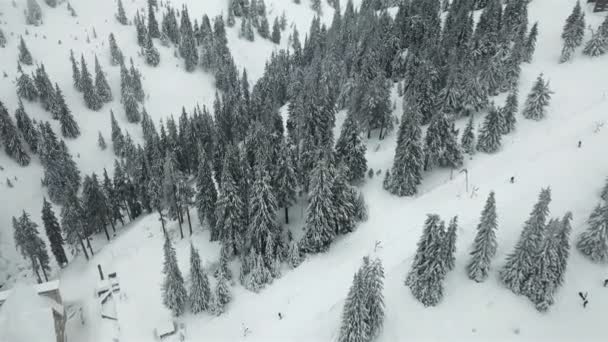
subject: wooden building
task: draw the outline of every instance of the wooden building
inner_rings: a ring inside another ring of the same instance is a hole
[[[59,289],[59,280],[31,286],[19,285],[12,289],[0,292],[0,342],[7,338],[4,334],[8,334],[8,339],[16,341],[57,342],[66,342],[65,330],[66,320],[66,315]]]
[[[589,3],[594,3],[594,12],[608,11],[608,0],[588,0]]]

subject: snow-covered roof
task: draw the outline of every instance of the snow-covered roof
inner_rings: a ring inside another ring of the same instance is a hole
[[[167,319],[159,321],[156,326],[156,331],[159,337],[165,336],[166,335],[173,334],[175,331],[175,326],[173,321],[171,318],[167,318]]]
[[[55,281],[51,281],[31,286],[38,294],[52,291],[60,289],[59,288],[59,280],[53,280]],[[4,302],[9,297],[12,292],[12,288],[7,290],[3,291],[0,292],[0,303]]]
[[[35,285],[35,287],[38,293],[47,292],[60,289],[59,288],[59,280],[53,280],[55,281],[51,281]]]
[[[17,284],[10,292],[10,294],[0,309],[0,341],[21,342],[56,342],[56,336],[53,312],[58,310],[61,307],[51,299],[39,296],[36,289],[32,286],[22,285]],[[63,314],[62,307],[58,313]]]

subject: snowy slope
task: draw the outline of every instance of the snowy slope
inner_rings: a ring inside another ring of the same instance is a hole
[[[524,65],[520,82],[521,104],[537,75],[543,71],[555,93],[545,121],[531,122],[519,116],[516,132],[504,137],[502,150],[494,155],[478,154],[464,165],[470,175],[467,193],[464,175],[455,173],[451,181],[449,171],[436,171],[426,176],[418,198],[396,198],[381,189],[381,176],[368,181],[362,188],[369,205],[370,218],[353,233],[335,242],[328,253],[311,257],[294,271],[285,270],[283,276],[257,295],[237,285],[232,288],[234,299],[220,318],[203,315],[183,317],[188,341],[331,341],[336,338],[343,302],[362,256],[373,253],[382,258],[386,272],[385,286],[386,320],[379,341],[476,340],[575,341],[603,341],[604,323],[608,310],[608,290],[600,286],[608,274],[608,268],[592,264],[575,251],[571,255],[564,285],[556,295],[556,304],[545,314],[539,314],[526,298],[516,296],[500,285],[495,274],[514,245],[542,186],[552,186],[551,216],[561,216],[567,210],[574,212],[573,237],[586,228],[585,220],[599,199],[599,191],[608,172],[604,149],[608,142],[608,127],[596,129],[608,120],[608,56],[591,59],[578,52],[571,64],[557,65],[561,46],[561,28],[576,0],[534,0],[529,4],[530,21],[539,20],[539,38],[533,63]],[[64,8],[46,9],[45,26],[29,29],[28,44],[35,59],[44,61],[52,80],[60,84],[83,131],[83,136],[68,144],[84,174],[111,166],[113,156],[96,148],[96,130],[101,130],[109,142],[109,109],[114,107],[122,127],[140,140],[140,127],[128,124],[117,101],[96,113],[84,109],[80,95],[71,88],[71,73],[66,46],[87,54],[89,64],[97,51],[116,95],[119,91],[119,70],[109,65],[106,36],[112,30],[125,54],[133,56],[145,76],[144,89],[151,95],[145,107],[156,120],[198,103],[210,104],[214,91],[211,77],[199,71],[189,74],[177,67],[171,51],[161,48],[161,67],[148,69],[136,55],[134,28],[117,26],[112,18],[114,6],[112,1],[80,0],[73,4],[80,17],[72,20]],[[160,302],[162,234],[155,214],[141,219],[98,253],[93,261],[76,260],[61,275],[66,301],[83,305],[86,326],[74,321],[69,326],[70,341],[107,341],[109,334],[99,319],[92,291],[97,281],[96,264],[118,272],[126,297],[120,304],[121,338],[126,341],[150,341],[155,324],[169,314]],[[426,213],[439,213],[444,219],[459,214],[460,227],[457,245],[456,268],[447,277],[443,302],[435,308],[424,308],[402,283],[413,257]],[[12,190],[1,186],[0,227],[1,254],[16,256],[12,244],[10,217],[25,207],[37,220],[42,196],[38,181],[42,174],[37,160],[29,168],[19,168],[0,151],[0,179],[16,176],[20,179]],[[490,278],[483,284],[474,283],[465,276],[464,267],[486,195],[495,190],[499,220],[497,253]],[[260,77],[265,60],[276,46],[257,37],[254,44],[237,39],[236,29],[229,30],[230,47],[239,66],[246,66],[251,76]],[[26,30],[18,10],[5,1],[0,2],[4,32],[9,34],[9,46],[0,51],[0,67],[13,79],[16,72],[16,36],[10,36],[11,29],[16,35]],[[266,0],[271,18],[284,10],[303,35],[313,15],[305,0],[298,7],[289,0]],[[393,134],[383,141],[369,140],[367,162],[375,170],[391,167],[396,140]],[[192,18],[221,13],[225,0],[178,0],[188,4]],[[217,258],[219,247],[208,242],[208,233],[198,231],[192,240],[207,265]],[[0,98],[12,111],[17,107],[13,83],[0,81]],[[188,274],[188,240],[176,243],[181,270]],[[50,117],[35,104],[26,104],[28,112],[37,119]],[[586,7],[588,24],[596,27],[603,18]],[[87,45],[85,30],[94,26],[100,38]],[[129,15],[146,1],[124,1]],[[588,292],[590,304],[583,310],[577,291]],[[302,224],[301,208],[293,208],[296,228]],[[33,38],[32,33],[46,31],[47,39]],[[324,20],[328,22],[332,15],[326,5]],[[402,112],[397,98],[397,115]],[[507,182],[514,175],[515,185]],[[375,241],[381,245],[374,253]]]
[[[7,46],[0,50],[0,72],[6,72],[7,76],[0,83],[0,99],[13,116],[18,101],[15,89],[19,36],[23,36],[34,60],[34,67],[22,66],[26,73],[34,72],[36,63],[43,63],[52,82],[58,83],[64,93],[66,101],[81,129],[82,134],[78,139],[65,141],[83,175],[96,171],[99,175],[106,167],[111,174],[115,157],[110,148],[102,152],[97,146],[97,132],[101,131],[107,143],[110,144],[110,110],[114,110],[121,128],[128,131],[137,143],[142,141],[141,127],[127,122],[122,106],[119,101],[120,81],[120,70],[118,66],[111,66],[108,39],[109,33],[113,32],[118,44],[126,58],[132,57],[143,76],[142,81],[146,95],[145,108],[156,122],[171,115],[179,116],[183,105],[190,111],[198,104],[211,107],[215,92],[213,76],[200,70],[190,73],[184,72],[182,59],[175,58],[173,48],[165,48],[157,44],[161,57],[161,63],[157,68],[150,67],[138,56],[139,48],[136,42],[135,26],[120,26],[114,18],[116,6],[114,1],[87,0],[71,1],[78,17],[74,18],[69,15],[65,2],[54,8],[48,7],[42,0],[38,0],[43,10],[43,25],[38,27],[25,25],[23,14],[26,0],[16,1],[16,8],[7,0],[1,0],[0,5],[0,22],[8,41]],[[36,222],[41,223],[39,218],[44,194],[39,182],[42,177],[42,169],[36,156],[29,167],[20,168],[1,151],[0,158],[0,198],[11,198],[0,207],[0,285],[13,273],[22,261],[13,247],[11,218],[20,214],[22,209],[28,211]],[[76,58],[84,54],[89,70],[94,70],[94,55],[97,55],[116,99],[97,112],[86,109],[82,95],[73,88],[69,58],[70,48],[74,51]],[[247,68],[251,83],[263,74],[265,61],[279,46],[256,35],[256,41],[250,42],[238,38],[238,20],[236,26],[227,30],[230,48],[239,68]],[[289,28],[283,33],[282,46],[287,46],[287,37],[295,23],[303,38],[308,29],[314,14],[306,0],[299,6],[290,1],[267,1],[267,10],[270,21],[284,12],[289,13]],[[188,5],[191,18],[200,20],[205,13],[211,18],[226,12],[227,0],[188,1],[178,0],[171,3],[178,9],[183,3]],[[59,132],[59,123],[51,119],[50,114],[42,109],[39,103],[25,103],[25,109],[32,119],[50,121],[55,132]],[[123,1],[127,16],[131,19],[139,8],[140,13],[146,13],[147,0]],[[323,20],[329,24],[333,13],[329,6],[325,6]],[[10,178],[15,188],[5,186],[6,178]],[[56,207],[57,216],[60,210]]]

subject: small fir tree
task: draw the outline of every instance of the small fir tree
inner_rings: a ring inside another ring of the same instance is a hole
[[[4,146],[4,149],[8,156],[17,162],[21,166],[27,166],[30,162],[30,157],[27,153],[20,139],[19,132],[3,103],[0,101],[0,140]]]
[[[538,121],[544,118],[546,112],[546,108],[549,104],[551,97],[552,92],[549,87],[549,83],[544,81],[542,73],[538,77],[538,78],[526,100],[525,106],[523,111],[523,115],[525,118]]]
[[[398,133],[397,144],[394,162],[389,175],[388,171],[386,178],[389,192],[399,196],[414,196],[417,192],[417,188],[422,180],[423,158],[424,158],[421,139],[422,135],[420,124],[421,116],[417,107],[407,107],[402,117]]]
[[[513,252],[507,256],[506,263],[500,271],[500,277],[503,283],[516,294],[528,294],[525,285],[529,280],[533,272],[534,261],[540,250],[545,235],[546,221],[549,211],[548,206],[551,199],[550,189],[546,188],[541,190],[538,201],[535,205],[529,218],[524,225],[523,230]]]
[[[531,62],[534,54],[538,33],[538,23],[534,23],[526,40],[524,45],[523,52],[523,61],[527,63]]]
[[[56,88],[55,98],[57,102],[57,106],[58,110],[57,114],[61,127],[62,137],[74,139],[80,136],[80,130],[79,126],[68,108],[62,93],[60,89],[57,84],[55,84]]]
[[[475,140],[474,125],[473,116],[471,115],[461,138],[461,147],[464,152],[472,156],[475,152]]]
[[[96,55],[95,57],[95,70],[96,74],[95,79],[95,86],[98,97],[100,100],[106,103],[111,102],[113,99],[112,92],[104,73],[102,70]]]
[[[200,255],[191,243],[190,266],[190,276],[191,282],[189,294],[189,301],[192,312],[196,314],[204,311],[209,312],[211,309],[211,291],[209,281],[207,275],[201,265]]]
[[[366,147],[360,135],[360,129],[356,119],[352,113],[349,113],[342,127],[342,130],[335,147],[336,151],[336,157],[338,161],[345,164],[348,181],[352,183],[358,183],[364,179],[367,168],[367,162],[365,157]]]
[[[586,44],[583,50],[583,54],[592,57],[596,57],[605,54],[608,47],[608,37],[602,30],[598,29],[597,31],[593,33],[591,38]]]
[[[472,249],[470,254],[471,258],[467,266],[467,273],[469,278],[477,282],[482,282],[487,279],[491,265],[492,258],[495,256],[497,247],[496,237],[497,221],[495,195],[492,190],[489,195],[481,215],[480,222],[477,227],[477,233],[475,237]]]
[[[74,88],[78,91],[82,92],[82,86],[80,70],[79,69],[72,50],[70,50],[70,59],[72,66],[72,75]]]
[[[516,88],[510,92],[506,100],[505,106],[501,108],[501,115],[503,119],[502,134],[509,134],[515,130],[516,122],[516,114],[518,110],[518,94]]]
[[[55,214],[52,209],[50,202],[49,202],[43,197],[42,218],[43,224],[45,228],[46,234],[51,246],[51,250],[59,266],[62,267],[67,264],[68,261],[63,247],[63,240],[61,228]]]
[[[19,55],[18,59],[20,63],[27,65],[33,65],[33,59],[30,52],[27,47],[23,38],[24,37],[20,37],[19,54]]]
[[[81,56],[81,75],[82,89],[84,96],[85,103],[88,108],[95,111],[99,110],[102,106],[102,101],[99,97],[98,93],[95,87],[91,76],[87,68],[86,63],[83,56]]]
[[[161,290],[164,305],[171,310],[174,315],[177,316],[181,315],[185,310],[187,299],[187,294],[184,283],[184,280],[178,266],[175,250],[168,235],[165,235],[164,249],[164,259],[163,270],[164,278]]]
[[[606,206],[598,205],[591,214],[587,222],[589,226],[587,230],[580,234],[577,240],[576,247],[580,252],[594,262],[601,263],[608,263],[608,210]]]
[[[103,136],[101,133],[101,131],[98,131],[98,145],[99,147],[102,151],[106,149],[107,147],[107,145]]]
[[[271,36],[271,40],[276,44],[280,44],[281,40],[281,30],[278,18],[275,17],[275,19],[273,23],[272,33]]]
[[[489,112],[485,118],[483,125],[478,135],[478,139],[476,148],[479,151],[487,153],[495,153],[501,147],[502,129],[502,118],[497,108],[492,104],[490,107]]]
[[[112,65],[122,65],[124,62],[124,57],[120,49],[117,44],[113,33],[110,33],[109,38],[110,53],[111,59],[110,58],[111,64]]]
[[[12,218],[13,224],[15,245],[25,259],[30,259],[32,264],[32,268],[36,275],[40,284],[43,280],[40,276],[39,271],[42,271],[44,277],[44,281],[48,281],[48,272],[50,272],[50,259],[47,251],[45,242],[40,237],[37,229],[38,225],[31,221],[29,214],[24,211],[18,220],[14,217]]]

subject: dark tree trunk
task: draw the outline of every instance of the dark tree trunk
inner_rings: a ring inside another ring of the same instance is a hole
[[[44,266],[43,268],[40,262],[41,267],[40,267],[41,269],[46,282],[48,282],[48,277],[44,268]]]
[[[285,206],[284,210],[285,214],[285,223],[288,224],[289,224],[289,219],[288,206]]]
[[[129,221],[132,221],[133,219],[133,218],[129,210],[129,208],[128,204],[126,200],[124,200],[125,208],[126,211],[129,218]]]
[[[191,219],[189,213],[189,211],[186,207],[186,212],[189,228],[190,236],[192,236],[193,232],[191,223]]]
[[[110,217],[106,217],[110,223],[111,227],[113,231],[113,233],[116,233],[116,229],[114,220],[110,219],[108,218]]]
[[[164,221],[164,219],[162,213],[163,212],[159,209],[158,208],[158,212],[160,216],[160,219],[162,227],[163,232],[166,237],[167,233],[165,226]]]
[[[108,242],[109,240],[110,242],[110,237],[108,232],[107,227],[105,223],[106,222],[102,223],[102,226]]]
[[[384,126],[385,126],[384,122],[383,122],[380,128],[379,139],[379,140],[383,140],[384,138],[383,134],[384,132]]]
[[[176,190],[174,186],[173,191],[173,195],[175,204],[175,208],[178,220],[178,221],[180,232],[181,239],[185,238],[184,237],[182,225],[182,222],[180,218],[180,209],[178,205],[177,204],[177,199]]]
[[[86,259],[89,260],[89,256],[86,250],[86,248],[82,239],[82,238],[79,237],[79,240],[83,251]]]
[[[367,139],[370,139],[371,135],[371,129],[368,129],[367,132]]]
[[[31,258],[32,264],[32,268],[34,271],[37,277],[38,283],[42,283],[42,280],[39,273],[37,264],[36,263],[34,258],[32,256]]]
[[[87,237],[86,239],[87,243],[91,256],[94,256],[94,251],[93,253],[92,247],[90,241],[90,237]]]

